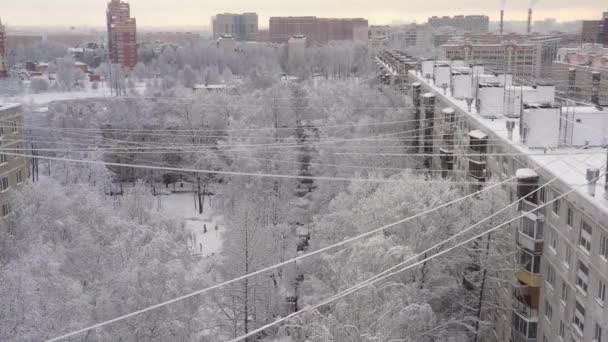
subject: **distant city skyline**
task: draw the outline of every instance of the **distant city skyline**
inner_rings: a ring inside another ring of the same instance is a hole
[[[209,28],[212,15],[227,12],[258,12],[260,28],[267,28],[270,16],[295,16],[314,15],[320,17],[362,17],[368,19],[371,25],[382,25],[397,22],[413,22],[424,23],[431,15],[483,14],[489,16],[491,21],[497,21],[501,1],[485,1],[481,4],[476,0],[435,0],[413,3],[405,1],[387,0],[379,0],[372,2],[365,2],[358,0],[349,0],[347,6],[341,1],[332,2],[317,0],[292,3],[279,3],[269,0],[235,0],[213,3],[196,0],[176,0],[169,2],[161,0],[130,0],[133,16],[137,18],[139,27],[184,27],[188,26]],[[11,26],[52,26],[59,27],[78,26],[103,27],[105,23],[105,11],[107,0],[25,0],[2,6],[1,20]],[[575,2],[567,0],[545,0],[536,5],[534,19],[539,20],[554,18],[560,21],[569,21],[600,18],[602,12],[608,10],[608,5],[597,0],[580,0]],[[525,21],[530,0],[512,0],[506,2],[505,21]]]

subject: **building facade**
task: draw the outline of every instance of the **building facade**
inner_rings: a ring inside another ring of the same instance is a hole
[[[471,191],[479,189],[491,178],[506,180],[513,177],[514,183],[505,186],[513,202],[518,204],[518,215],[511,226],[515,255],[513,259],[514,270],[503,271],[506,281],[486,295],[497,299],[498,307],[488,305],[480,309],[482,319],[493,322],[493,327],[481,335],[479,341],[544,342],[602,342],[608,338],[608,308],[606,304],[606,284],[608,280],[608,181],[604,171],[608,165],[608,156],[605,147],[608,131],[608,114],[604,108],[595,106],[576,106],[553,95],[543,101],[521,99],[523,107],[518,116],[501,116],[503,102],[492,96],[482,96],[483,91],[492,94],[506,93],[507,83],[483,81],[484,67],[423,60],[420,67],[408,73],[416,119],[432,119],[433,125],[426,125],[417,145],[432,156],[425,165],[430,168],[444,170],[443,177],[471,183]],[[383,68],[383,72],[399,69],[398,64]],[[469,93],[460,98],[453,97],[460,92]],[[445,83],[452,85],[446,91]]]
[[[489,17],[484,15],[457,15],[453,17],[445,16],[441,17],[435,16],[428,18],[428,24],[432,27],[438,28],[441,27],[451,27],[462,30],[470,32],[478,32],[483,33],[489,31]]]
[[[496,43],[477,43],[464,41],[444,44],[440,48],[440,52],[441,58],[449,60],[463,60],[469,63],[477,63],[485,65],[487,69],[497,72],[506,72],[517,77],[522,77],[528,79],[533,79],[543,77],[550,75],[550,68],[552,63],[555,59],[561,42],[561,38],[550,36],[535,36],[519,42],[507,41],[503,41]]]
[[[307,36],[307,44],[325,44],[331,41],[366,41],[368,37],[368,21],[362,18],[348,19],[325,18],[309,17],[271,17],[269,23],[269,31],[270,41],[274,43],[286,43],[291,37],[300,35]]]
[[[7,154],[7,153],[22,154],[25,148],[23,138],[23,118],[20,105],[16,104],[0,104],[0,223],[10,215],[12,211],[11,200],[11,193],[27,180],[27,166],[25,158]]]
[[[553,63],[552,77],[555,81],[558,90],[567,96],[567,97],[604,106],[608,105],[608,49],[599,44],[585,44],[578,48],[563,48],[559,49],[557,57]]]
[[[0,19],[0,78],[3,78],[8,77],[8,50],[6,44],[6,35],[5,28]]]
[[[238,41],[256,41],[258,37],[258,15],[255,13],[249,13],[237,14],[226,13],[222,14],[219,14],[212,17],[211,24],[213,32],[213,39],[218,39],[223,36],[232,36]]]
[[[126,68],[132,69],[137,63],[137,30],[136,19],[131,17],[129,4],[120,0],[111,0],[108,4],[106,15],[107,15],[108,48],[110,61],[115,64],[119,64]]]

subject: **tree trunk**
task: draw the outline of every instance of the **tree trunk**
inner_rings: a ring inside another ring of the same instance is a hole
[[[200,176],[198,176],[197,179],[197,192],[199,207],[199,214],[201,214],[203,213],[202,202],[201,181]]]
[[[481,285],[478,302],[477,313],[477,320],[475,326],[475,332],[476,330],[475,338],[475,342],[477,342],[479,337],[479,329],[481,317],[481,311],[483,303],[483,299],[487,274],[487,264],[484,268],[482,275],[482,280]],[[491,233],[488,234],[486,249],[486,253],[485,257],[487,261],[489,254],[491,238]]]

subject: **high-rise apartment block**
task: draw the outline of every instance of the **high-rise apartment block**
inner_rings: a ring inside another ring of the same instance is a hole
[[[6,43],[6,34],[4,26],[0,19],[0,78],[3,78],[8,76],[8,72],[7,59],[8,57]]]
[[[270,17],[269,28],[270,41],[274,43],[286,43],[291,37],[303,35],[307,37],[307,44],[325,44],[331,41],[367,41],[368,35],[368,21],[362,18],[348,19],[324,18],[312,17]]]
[[[20,105],[16,104],[0,104],[0,223],[10,215],[12,211],[11,202],[11,195],[13,191],[26,181],[27,175],[27,165],[24,157],[16,156],[10,154],[22,154],[24,150],[23,133],[23,118]]]
[[[107,12],[108,45],[110,61],[115,64],[119,64],[127,68],[133,68],[137,63],[137,36],[136,19],[131,17],[130,12],[130,4],[118,0],[112,0],[108,3]]]
[[[429,18],[428,21],[429,26],[437,28],[442,27],[451,27],[462,30],[470,32],[489,32],[489,17],[484,15],[470,15],[466,16],[462,15],[458,15],[453,17],[445,16],[441,17],[435,16]]]
[[[249,13],[237,14],[225,13],[213,16],[212,19],[213,38],[216,40],[223,36],[225,37],[230,36],[234,37],[238,41],[256,41],[258,36],[258,15],[255,13]]]

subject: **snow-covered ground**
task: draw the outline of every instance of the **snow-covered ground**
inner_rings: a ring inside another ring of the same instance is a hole
[[[0,102],[7,103],[15,103],[39,105],[45,105],[51,102],[91,98],[103,98],[112,96],[111,93],[110,88],[101,83],[98,89],[93,89],[88,83],[85,89],[72,91],[58,92],[27,93],[15,96],[0,96]],[[143,95],[146,87],[145,83],[136,83],[136,90],[139,95]]]
[[[187,228],[192,232],[194,242],[192,245],[194,254],[204,256],[210,256],[221,252],[222,242],[221,236],[224,230],[222,216],[216,213],[213,208],[213,198],[206,197],[204,205],[204,213],[199,216],[194,193],[174,193],[176,194],[160,195],[160,211],[171,217],[185,222]],[[205,233],[205,226],[208,231]]]

